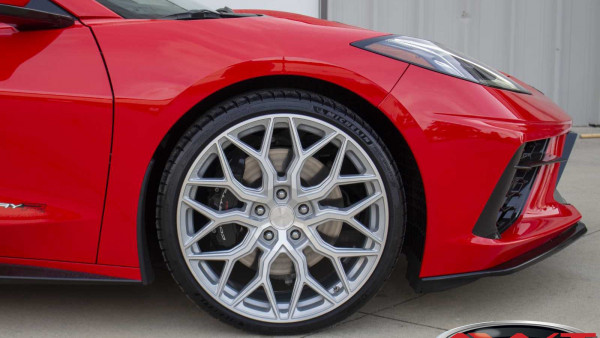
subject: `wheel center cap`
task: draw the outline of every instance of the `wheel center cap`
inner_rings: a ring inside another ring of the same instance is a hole
[[[295,219],[294,212],[289,207],[285,206],[280,206],[273,209],[270,214],[270,221],[273,226],[279,229],[286,229],[290,227],[293,223]]]

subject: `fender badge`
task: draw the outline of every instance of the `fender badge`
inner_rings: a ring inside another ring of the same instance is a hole
[[[0,208],[9,209],[11,209],[24,208],[24,204],[18,204],[4,203],[0,203]]]
[[[0,202],[0,209],[4,208],[5,209],[11,209],[30,208],[42,209],[46,206],[42,204],[29,204],[19,203],[21,204],[6,203]]]

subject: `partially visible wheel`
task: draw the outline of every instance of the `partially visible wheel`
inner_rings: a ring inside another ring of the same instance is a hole
[[[294,90],[267,90],[247,94],[220,105],[203,116],[187,131],[173,151],[163,175],[157,203],[157,225],[164,256],[175,279],[191,299],[219,319],[244,329],[271,334],[301,333],[332,325],[355,311],[376,293],[390,274],[399,253],[405,227],[403,190],[397,169],[386,148],[374,131],[352,112],[338,103],[316,94]]]

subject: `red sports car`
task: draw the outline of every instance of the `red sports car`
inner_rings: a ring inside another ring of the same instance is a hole
[[[483,277],[514,272],[538,261],[572,243],[586,232],[580,213],[555,191],[575,140],[570,117],[535,88],[436,43],[406,36],[390,35],[289,13],[208,8],[195,0],[1,0],[0,11],[0,277],[6,280],[127,283],[150,284],[153,275],[150,255],[156,247],[175,279],[192,300],[221,320],[241,328],[271,334],[306,332],[334,324],[358,309],[379,290],[402,253],[409,259],[407,276],[414,289],[423,292],[441,290]]]

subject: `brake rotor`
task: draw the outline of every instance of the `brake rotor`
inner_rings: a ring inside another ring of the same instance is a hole
[[[302,181],[311,183],[317,177],[321,177],[326,168],[324,164],[311,156],[305,163],[300,176]],[[284,255],[281,255],[273,261],[271,268],[271,275],[281,277],[288,276],[294,273],[294,265],[290,258]],[[245,164],[245,168],[243,176],[243,180],[248,183],[260,181],[262,177],[262,171],[259,162],[251,157],[247,157]],[[291,150],[287,149],[271,149],[269,155],[274,167],[277,172],[283,172],[286,168]],[[331,221],[321,224],[318,229],[322,236],[332,239],[337,239],[342,229],[343,225],[343,221]],[[308,266],[311,267],[320,262],[324,258],[319,254],[311,250],[305,253]],[[340,189],[337,186],[328,197],[327,199],[331,201],[341,201],[343,197]],[[241,258],[240,262],[248,267],[252,266],[256,258],[256,252]]]

